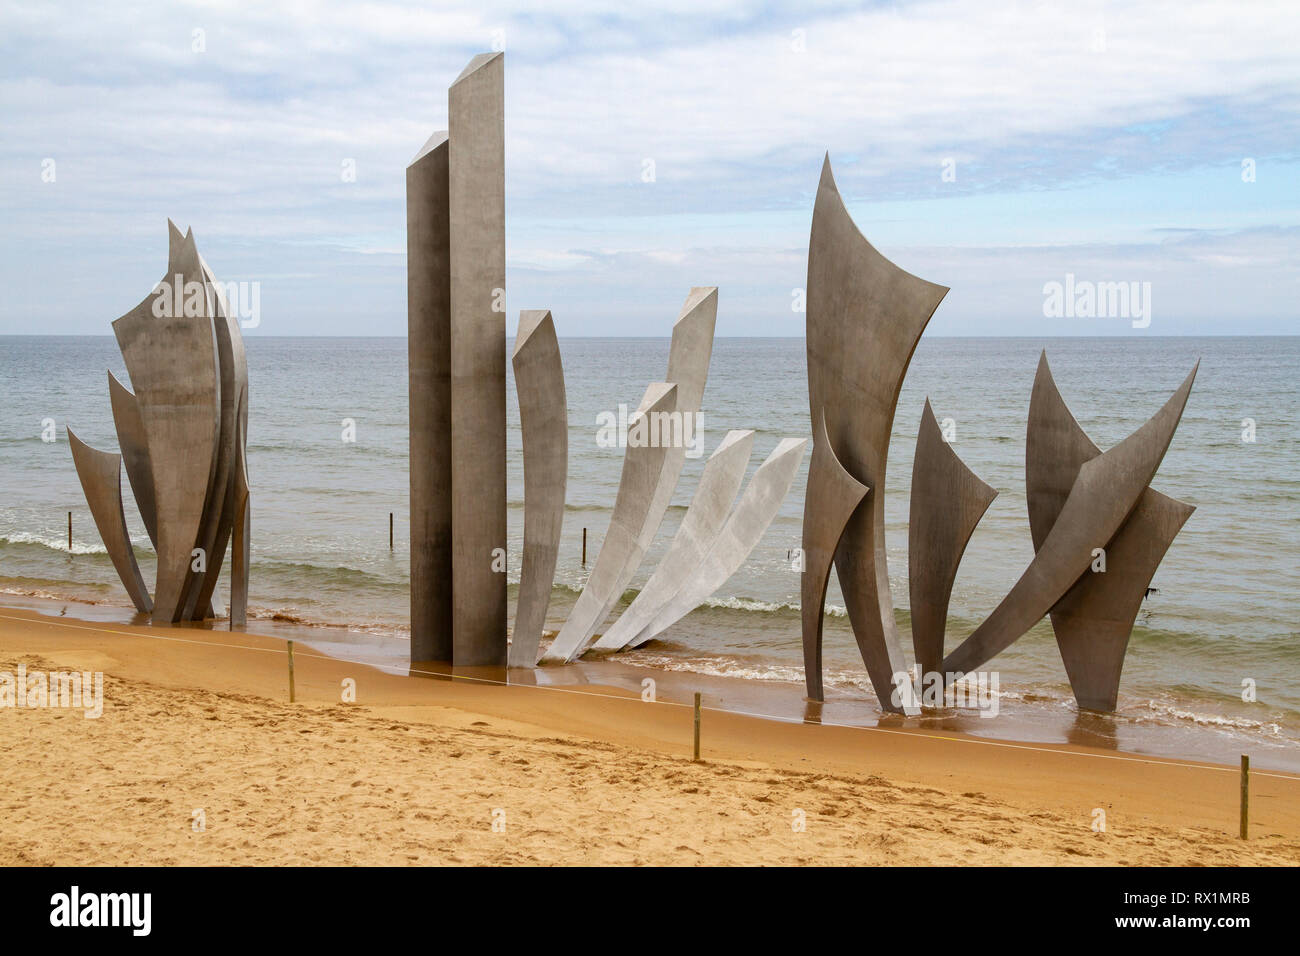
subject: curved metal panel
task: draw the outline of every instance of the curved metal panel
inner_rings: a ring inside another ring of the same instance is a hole
[[[807,698],[819,701],[824,699],[822,653],[825,597],[834,556],[847,522],[870,490],[843,469],[828,438],[823,413],[819,408],[815,414],[813,450],[805,494],[805,506],[801,544],[803,567],[801,578],[801,604],[802,638]]]
[[[997,493],[966,466],[944,438],[927,397],[921,419],[914,458],[909,519],[909,585],[912,640],[920,677],[939,671],[943,657],[947,615],[953,583],[969,539]]]
[[[587,582],[559,633],[541,659],[541,663],[567,663],[579,655],[589,643],[594,629],[622,595],[623,569],[631,562],[639,563],[645,550],[641,538],[669,449],[661,444],[633,444],[629,436],[620,483],[608,529]],[[653,417],[673,412],[676,407],[677,386],[672,383],[651,383],[629,423],[629,434],[642,421],[655,421]]]
[[[248,484],[246,455],[247,413],[247,392],[240,396],[239,414],[236,419],[237,436],[235,446],[236,454],[232,486],[233,509],[232,513],[231,598],[229,614],[231,628],[246,626],[248,597],[251,524],[251,497]]]
[[[900,710],[892,700],[895,676],[908,670],[897,631],[889,585],[884,528],[884,492],[889,441],[901,384],[918,340],[948,289],[905,272],[878,252],[855,226],[837,190],[828,157],[824,163],[814,209],[809,246],[806,315],[810,413],[825,410],[827,435],[846,472],[871,490],[846,525],[834,561],[859,649],[883,709]],[[805,503],[805,521],[821,524],[816,512],[823,504],[811,496]]]
[[[640,510],[635,546],[622,554],[623,564],[613,571],[613,582],[606,588],[606,600],[585,606],[585,618],[569,619],[582,628],[577,650],[584,651],[632,581],[646,552],[651,546],[672,498],[697,421],[711,357],[717,309],[717,287],[693,287],[688,295],[673,329],[666,380],[677,385],[677,401],[672,413],[681,426],[680,438],[666,449],[659,476],[650,494],[649,506]]]
[[[1151,579],[1176,535],[1194,511],[1195,507],[1148,488],[1121,529],[1106,547],[1106,573],[1085,572],[1052,609],[1051,618],[1058,645],[1076,700],[1081,708],[1102,711],[1115,710],[1123,664],[1132,629]]]
[[[593,650],[619,650],[639,634],[696,572],[722,528],[745,476],[755,434],[754,430],[731,430],[707,460],[695,493],[673,541],[653,574],[632,603],[592,646]]]
[[[616,555],[621,565],[604,570],[600,581],[604,598],[598,602],[581,600],[576,604],[561,632],[569,631],[564,646],[573,645],[566,659],[571,660],[586,649],[633,579],[645,553],[652,544],[673,495],[697,421],[711,356],[717,308],[717,287],[693,287],[688,295],[673,329],[668,366],[668,378],[677,388],[676,406],[669,411],[680,429],[680,436],[666,450],[656,482],[648,492],[649,502],[635,504],[638,517],[634,545]],[[587,587],[596,577],[594,569]]]
[[[1044,349],[1041,354],[1032,389],[1026,432],[1025,471],[1029,523],[1034,549],[1039,550],[1063,508],[1083,464],[1101,454],[1101,450],[1089,438],[1067,407],[1053,379]]]
[[[109,556],[136,609],[143,614],[151,613],[152,604],[134,554],[126,524],[120,486],[121,456],[96,449],[83,443],[69,427],[67,432],[74,463],[93,518]]]
[[[512,361],[519,405],[524,467],[524,542],[520,582],[508,662],[511,667],[534,667],[550,601],[563,521],[567,476],[567,404],[561,355],[551,313],[547,310],[521,312]]]
[[[135,395],[117,380],[110,370],[108,374],[111,408],[122,457],[136,504],[152,544],[157,549],[157,515],[151,461],[143,422]]]
[[[212,481],[209,489],[204,525],[199,543],[207,555],[206,571],[187,600],[186,617],[194,620],[212,615],[212,599],[224,562],[234,517],[234,500],[232,489],[237,423],[241,403],[247,392],[247,360],[238,318],[231,312],[222,287],[200,254],[199,259],[207,282],[212,289],[216,312],[214,320],[220,376],[220,429]]]
[[[207,490],[211,481],[220,427],[220,400],[216,342],[208,295],[189,297],[174,288],[178,274],[184,287],[206,288],[204,272],[191,236],[186,237],[176,255],[176,266],[140,305],[112,323],[135,392],[151,461],[157,516],[158,577],[152,614],[154,623],[171,623],[180,619],[190,574],[191,553],[199,539]],[[172,302],[158,302],[161,315],[154,314],[155,300],[169,296]],[[201,315],[183,315],[187,302]]]
[[[1050,611],[1055,635],[1078,705],[1085,709],[1114,711],[1129,636],[1152,577],[1177,533],[1195,510],[1192,506],[1147,487],[1130,517],[1106,546],[1107,572],[1085,572]],[[1052,377],[1045,352],[1041,356],[1031,399],[1026,444],[1026,476],[1031,534],[1037,549],[1053,527],[1081,465],[1101,453],[1070,413]]]
[[[1113,448],[1082,464],[1060,513],[1029,567],[987,619],[942,663],[944,673],[971,672],[1007,647],[1038,622],[1087,570],[1093,559],[1093,549],[1106,545],[1132,513],[1159,466],[1179,422],[1197,371],[1195,367],[1165,405],[1145,424]]]
[[[735,508],[694,574],[628,646],[635,647],[642,645],[690,613],[727,581],[744,563],[775,517],[788,493],[801,463],[808,443],[807,439],[786,438],[781,440],[751,478]]]

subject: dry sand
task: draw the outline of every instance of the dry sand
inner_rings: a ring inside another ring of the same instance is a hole
[[[954,735],[878,731],[777,722],[705,710],[703,763],[691,762],[692,709],[587,687],[580,692],[391,675],[296,648],[297,703],[289,705],[283,641],[227,632],[92,624],[0,609],[0,669],[104,671],[104,715],[93,720],[72,709],[0,709],[0,748],[4,769],[0,864],[1297,864],[1300,860],[1300,777],[1274,772],[1253,777],[1251,840],[1237,840],[1237,769],[1124,756],[1080,747],[997,744]],[[356,681],[357,704],[340,702],[345,677]],[[1106,812],[1106,833],[1092,831],[1095,807]],[[204,830],[193,829],[195,810],[203,811]],[[807,829],[791,826],[801,813]]]

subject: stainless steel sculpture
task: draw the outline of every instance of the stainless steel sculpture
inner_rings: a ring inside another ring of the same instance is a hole
[[[1195,367],[1167,402],[1150,420],[1113,448],[1087,461],[1080,467],[1054,523],[1044,537],[1031,564],[989,617],[943,661],[942,669],[945,674],[972,672],[1032,628],[1088,570],[1094,559],[1094,549],[1103,548],[1131,515],[1162,461],[1179,421],[1196,374]]]
[[[819,701],[824,699],[822,661],[824,608],[831,567],[847,522],[870,490],[851,476],[838,461],[827,435],[823,413],[818,409],[814,421],[814,445],[805,494],[805,507],[801,546],[801,616],[806,688],[809,699]],[[813,500],[817,503],[815,508],[808,506]]]
[[[450,241],[452,568],[452,660],[456,666],[505,666],[507,662],[507,585],[503,563],[507,544],[504,151],[504,60],[501,52],[475,56],[449,89],[448,209]]]
[[[446,132],[434,133],[406,170],[407,218],[409,421],[409,458],[411,662],[451,661],[452,657],[452,539],[450,238],[448,212],[448,141]]]
[[[138,565],[127,528],[121,494],[121,455],[98,450],[83,443],[69,427],[67,431],[73,460],[93,518],[107,552],[135,607],[142,614],[150,614],[152,603]]]
[[[1051,609],[1051,621],[1074,695],[1081,708],[1103,711],[1115,710],[1121,673],[1129,638],[1147,588],[1169,545],[1196,508],[1147,487],[1127,520],[1105,547],[1106,573],[1085,572]],[[1045,352],[1040,359],[1031,399],[1026,446],[1026,480],[1031,534],[1036,551],[1041,548],[1061,512],[1080,467],[1101,453],[1069,411],[1052,377]]]
[[[203,616],[212,616],[211,603],[230,540],[235,510],[233,473],[238,455],[242,454],[242,449],[236,449],[237,419],[247,419],[247,360],[237,318],[230,310],[221,287],[200,254],[199,259],[206,283],[211,290],[215,301],[214,325],[220,382],[220,429],[205,508],[205,517],[199,544],[205,556],[206,570],[200,583],[187,599],[184,617],[194,620],[200,610]]]
[[[175,315],[175,308],[164,308],[162,317],[154,315],[155,294],[150,294],[141,304],[112,324],[135,392],[145,430],[153,472],[158,524],[158,572],[152,616],[153,623],[173,623],[183,618],[188,589],[193,586],[192,553],[198,545],[220,430],[220,396],[212,300],[207,293],[191,297],[174,289],[202,288],[206,281],[191,234],[178,244],[173,240],[173,255],[160,294],[193,303],[199,315]]]
[[[632,580],[646,552],[652,544],[673,495],[684,461],[686,451],[699,424],[698,417],[711,356],[717,307],[717,287],[697,287],[690,290],[673,330],[666,381],[676,384],[677,396],[673,414],[678,429],[662,460],[661,472],[649,493],[649,501],[624,505],[636,509],[637,519],[633,542],[628,548],[609,551],[603,546],[584,590],[543,661],[569,661],[583,653]],[[615,519],[621,518],[615,505]]]
[[[695,493],[673,541],[654,572],[633,602],[592,646],[593,650],[617,651],[640,634],[697,571],[722,529],[744,478],[752,449],[755,432],[751,430],[733,430],[728,432],[706,463]]]
[[[108,374],[111,408],[122,458],[136,503],[152,545],[157,549],[157,518],[151,462],[143,423],[135,396],[109,370]]]
[[[475,56],[448,89],[448,132],[433,134],[407,169],[410,444],[412,661],[449,661],[458,666],[503,666],[507,665],[505,309],[504,169],[504,59],[500,52]]]
[[[240,327],[224,298],[222,288],[197,251],[191,231],[183,236],[170,221],[168,274],[138,306],[112,324],[134,388],[134,394],[109,374],[110,399],[122,454],[109,456],[76,441],[73,455],[99,529],[132,600],[139,609],[150,602],[127,542],[123,555],[124,517],[119,524],[110,505],[115,492],[120,513],[120,479],[108,480],[124,460],[139,509],[158,555],[157,578],[150,613],[156,625],[211,617],[211,602],[233,529],[238,559],[233,562],[232,621],[241,620],[246,608],[248,502],[245,440],[248,396],[247,369]]]
[[[581,653],[590,637],[588,630],[590,620],[604,617],[621,596],[624,585],[623,570],[629,563],[639,563],[644,554],[643,534],[670,448],[659,442],[634,441],[634,433],[658,430],[650,423],[661,422],[676,409],[678,386],[673,383],[662,382],[650,384],[636,412],[629,419],[629,436],[620,483],[608,529],[588,579],[561,631],[541,658],[541,663],[567,663]]]
[[[231,600],[229,614],[231,627],[244,627],[247,621],[247,611],[251,537],[251,496],[248,480],[246,452],[247,415],[248,403],[245,394],[240,416],[236,421],[237,433],[236,446],[237,454],[232,486],[233,510],[231,556]]]
[[[889,441],[901,384],[918,339],[948,289],[907,273],[882,256],[856,228],[836,188],[828,156],[824,163],[814,209],[809,246],[806,315],[810,409],[812,420],[824,412],[827,437],[846,473],[870,490],[847,522],[835,556],[835,565],[858,646],[882,708],[892,711],[902,709],[893,699],[896,676],[907,672],[890,597],[884,529],[884,489]],[[809,495],[803,519],[823,534],[830,525],[818,512],[841,503]],[[805,631],[805,648],[817,640]],[[806,614],[805,627],[821,618]]]
[[[944,655],[944,641],[950,596],[960,562],[971,535],[998,492],[976,476],[961,460],[943,436],[928,399],[923,409],[914,458],[909,519],[909,584],[912,639],[919,676],[938,672]]]
[[[642,645],[684,617],[706,600],[736,572],[759,542],[779,510],[800,467],[808,439],[784,438],[754,474],[733,511],[696,570],[667,603],[627,646],[634,647]]]
[[[509,662],[510,667],[534,667],[551,595],[563,521],[567,473],[567,405],[560,351],[550,311],[521,311],[512,360],[519,406],[524,465],[524,546],[513,633],[510,641]]]

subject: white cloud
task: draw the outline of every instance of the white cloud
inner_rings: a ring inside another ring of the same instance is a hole
[[[200,239],[269,263],[319,245],[375,256],[404,249],[403,169],[430,131],[445,124],[446,87],[468,57],[503,30],[507,54],[508,202],[512,267],[562,273],[617,266],[623,252],[680,271],[696,248],[764,249],[779,257],[804,242],[821,152],[831,149],[839,184],[862,217],[864,199],[916,199],[937,196],[941,160],[958,160],[957,196],[995,192],[1039,244],[1062,242],[1069,224],[1038,218],[1017,192],[1258,158],[1264,191],[1270,162],[1296,164],[1300,117],[1300,21],[1286,4],[1221,5],[1210,3],[1082,4],[929,2],[862,9],[857,4],[821,3],[772,14],[765,5],[679,0],[666,4],[587,3],[361,4],[298,1],[285,5],[230,3],[0,6],[0,116],[0,207],[11,235],[0,277],[20,281],[31,248],[67,254],[116,297],[139,282],[119,268],[125,253],[148,275],[165,215],[194,223]],[[321,279],[321,300],[346,300],[328,290],[346,272],[335,269]],[[25,315],[0,305],[0,329],[23,324]],[[57,183],[40,182],[41,160],[58,162]],[[1165,223],[1115,221],[1124,236]],[[1284,226],[1300,217],[1294,202],[1277,210]],[[640,181],[645,158],[655,160],[656,182]],[[355,161],[356,183],[341,181],[342,161]],[[193,29],[205,30],[205,53],[191,50]],[[938,242],[947,235],[941,213],[929,226]],[[1243,210],[1238,227],[1261,225]]]

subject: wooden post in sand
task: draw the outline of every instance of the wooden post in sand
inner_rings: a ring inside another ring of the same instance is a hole
[[[695,692],[694,697],[694,749],[693,760],[698,762],[700,759],[700,739],[701,717],[701,692]]]
[[[69,554],[71,554],[73,549],[72,536],[72,513],[70,510],[67,514],[67,526],[68,530],[67,534],[68,538],[68,546]]]
[[[390,520],[390,551],[394,550],[394,515],[391,511],[389,516]]]
[[[584,526],[582,534],[582,565],[585,569],[587,552],[587,530]]]
[[[1241,755],[1240,801],[1240,838],[1244,840],[1248,838],[1249,787],[1249,759],[1248,755]]]
[[[294,671],[293,640],[287,641],[288,666],[289,684],[289,703],[295,703],[295,680]]]

